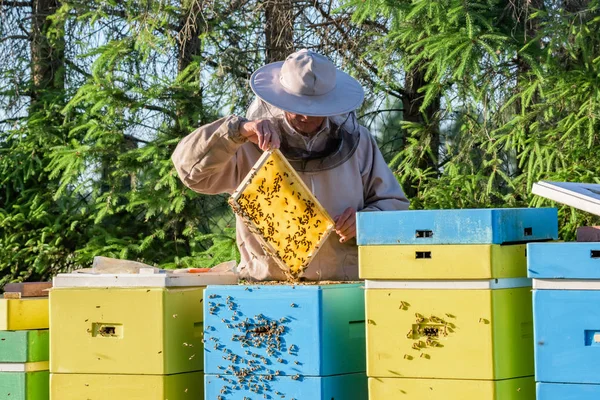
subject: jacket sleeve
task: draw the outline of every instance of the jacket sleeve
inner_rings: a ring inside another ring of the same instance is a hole
[[[386,163],[379,149],[375,140],[365,127],[361,127],[361,140],[367,140],[369,147],[366,152],[367,156],[365,165],[361,173],[362,177],[364,192],[364,209],[358,211],[382,211],[407,210],[409,206],[409,202],[402,190],[396,178]]]
[[[241,171],[240,165],[243,165],[238,158],[243,157],[242,152],[237,151],[247,140],[239,134],[239,125],[245,119],[235,116],[228,116],[206,125],[200,127],[180,141],[172,155],[172,159],[179,177],[186,186],[197,192],[207,194],[232,193],[240,183],[246,171]]]

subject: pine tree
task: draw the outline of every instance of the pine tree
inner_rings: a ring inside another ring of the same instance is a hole
[[[600,164],[594,154],[600,154],[599,128],[600,12],[598,1],[574,2],[539,1],[534,2],[433,0],[416,0],[397,2],[382,0],[350,0],[344,5],[353,12],[356,23],[383,23],[387,29],[365,53],[382,62],[393,62],[399,74],[387,76],[387,81],[394,83],[415,69],[423,72],[424,85],[419,88],[420,98],[403,105],[418,104],[423,120],[418,122],[404,116],[402,126],[407,143],[390,162],[407,188],[414,208],[508,207],[549,205],[549,202],[529,194],[532,184],[538,180],[600,182]],[[577,212],[568,207],[560,207],[561,233],[565,239],[573,238],[575,226],[595,221],[589,214]],[[431,130],[440,129],[440,144],[423,140]],[[422,159],[434,160],[437,155],[439,159],[436,166],[424,169]],[[427,109],[440,99],[439,113]]]

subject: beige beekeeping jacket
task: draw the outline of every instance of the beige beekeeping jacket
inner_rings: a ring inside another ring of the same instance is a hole
[[[365,127],[359,126],[360,139],[355,152],[346,162],[332,169],[315,172],[299,172],[300,176],[332,217],[339,215],[349,206],[359,211],[378,210],[382,211],[407,209],[409,204],[394,176],[386,164],[373,138]],[[180,142],[172,156],[177,171],[184,184],[196,192],[207,194],[232,193],[237,187],[261,155],[261,150],[240,135],[239,124],[245,120],[236,116],[228,116],[197,129]],[[358,252],[355,238],[340,244],[338,235],[332,232],[302,276],[310,280],[358,280]],[[241,262],[237,269],[241,278],[252,280],[286,280],[285,276],[273,259],[265,255],[256,237],[249,231],[240,218],[236,215],[237,242],[241,255]],[[287,134],[298,143],[299,134],[293,132],[287,123],[283,134]],[[317,134],[322,137],[327,135],[328,123],[324,131]]]

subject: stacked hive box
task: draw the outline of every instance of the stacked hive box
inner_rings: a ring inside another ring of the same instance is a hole
[[[0,400],[39,400],[48,399],[48,362],[49,358],[48,347],[48,298],[30,298],[0,299]]]
[[[202,350],[203,312],[202,297],[207,274],[131,274],[113,275],[59,274],[54,280],[54,286],[50,295],[50,314],[51,330],[50,345],[51,399],[56,400],[84,399],[163,400],[203,399],[203,372]]]
[[[533,296],[535,349],[535,375],[537,383],[538,400],[595,400],[600,398],[600,368],[597,363],[600,358],[600,270],[600,243],[544,243],[528,245],[528,275],[533,278],[534,292]]]
[[[205,357],[206,399],[225,399],[229,400],[256,399],[317,400],[344,399],[360,400],[367,399],[367,381],[365,373],[365,345],[364,294],[360,284],[334,284],[330,285],[304,285],[209,286],[205,292]]]
[[[489,209],[479,210],[404,211],[359,213],[357,218],[360,276],[366,280],[367,367],[370,400],[443,398],[450,399],[507,400],[529,400],[535,398],[533,359],[533,335],[530,282],[526,277],[525,241],[556,239],[557,235],[557,214],[555,209]]]

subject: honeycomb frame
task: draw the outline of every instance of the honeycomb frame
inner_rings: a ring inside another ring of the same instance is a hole
[[[294,280],[301,276],[333,230],[335,224],[333,220],[285,157],[278,149],[265,151],[230,197],[229,203],[235,213],[239,215],[251,232],[257,236],[265,253],[273,258],[289,279]]]

